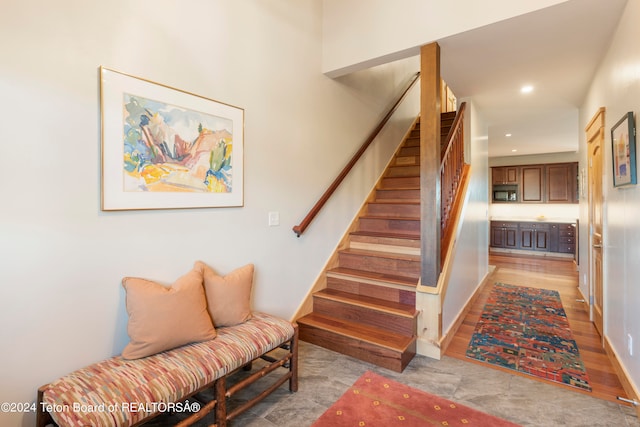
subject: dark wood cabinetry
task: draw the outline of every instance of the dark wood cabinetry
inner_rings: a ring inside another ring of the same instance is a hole
[[[518,227],[517,223],[507,222],[499,223],[501,222],[492,222],[490,227],[491,237],[491,247],[507,248],[518,249]]]
[[[517,166],[509,166],[505,167],[496,167],[492,168],[492,183],[500,185],[501,184],[518,184],[519,180],[519,172]]]
[[[577,228],[572,224],[561,224],[559,228],[559,237],[558,252],[565,253],[576,253],[577,239]]]
[[[577,181],[577,163],[567,163],[565,164],[551,164],[546,166],[546,191],[548,203],[573,203],[577,202],[577,194],[578,190]]]
[[[541,251],[550,251],[550,227],[548,224],[526,223],[519,223],[519,228],[520,244],[519,249]]]
[[[522,174],[522,202],[532,202],[541,203],[544,201],[543,188],[543,176],[544,178],[543,170],[544,166],[540,165],[535,165],[531,166],[524,166],[521,168]]]
[[[510,249],[527,251],[548,252],[570,254],[576,255],[577,237],[577,229],[575,224],[569,223],[558,223],[515,221],[491,221],[490,228],[490,244],[491,248]]]
[[[568,163],[545,164],[514,166],[492,167],[492,182],[494,191],[502,188],[506,184],[514,185],[518,194],[515,200],[522,203],[578,203],[578,162]],[[513,203],[515,201],[511,200],[507,202]]]

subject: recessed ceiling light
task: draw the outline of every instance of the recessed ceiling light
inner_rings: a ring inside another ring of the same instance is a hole
[[[521,88],[521,93],[531,93],[533,90],[534,89],[533,86],[529,85],[526,85]]]
[[[505,137],[510,137],[513,135],[511,133],[507,133],[506,135],[505,133]]]
[[[510,151],[514,152],[517,152],[517,149],[513,149]]]

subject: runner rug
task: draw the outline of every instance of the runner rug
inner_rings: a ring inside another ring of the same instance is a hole
[[[512,427],[517,425],[505,420],[450,401],[410,387],[368,371],[363,374],[311,427],[340,427],[347,426],[382,427],[395,426],[412,427],[433,425],[442,426],[473,426]]]
[[[591,391],[586,370],[580,357],[579,350],[571,332],[567,318],[557,291],[525,287],[496,283],[493,288],[477,324],[466,353],[467,357],[548,380]]]

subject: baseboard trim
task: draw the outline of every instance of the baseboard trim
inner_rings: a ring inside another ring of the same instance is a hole
[[[439,341],[439,346],[441,350],[441,354],[445,353],[447,348],[453,339],[464,320],[479,296],[480,292],[495,269],[495,266],[490,265],[487,273],[481,281],[458,314],[455,320],[443,335]]]
[[[640,394],[634,383],[630,380],[630,376],[623,365],[620,362],[620,360],[615,350],[606,336],[604,339],[604,348],[607,355],[621,383],[623,388],[627,394],[627,398],[631,400],[638,401]],[[640,417],[640,406],[635,406],[636,413],[639,419]]]

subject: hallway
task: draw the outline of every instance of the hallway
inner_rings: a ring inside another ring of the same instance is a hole
[[[466,349],[492,286],[496,282],[538,288],[552,289],[558,291],[575,339],[589,376],[592,392],[581,391],[569,386],[557,385],[560,387],[618,403],[616,396],[627,396],[600,342],[600,336],[589,319],[587,304],[577,301],[582,298],[577,289],[578,275],[572,260],[531,257],[520,257],[508,255],[491,255],[490,257],[490,264],[496,267],[482,289],[447,350],[445,354],[459,359],[488,366],[488,364],[474,361],[465,356]],[[510,369],[494,368],[513,373]]]

